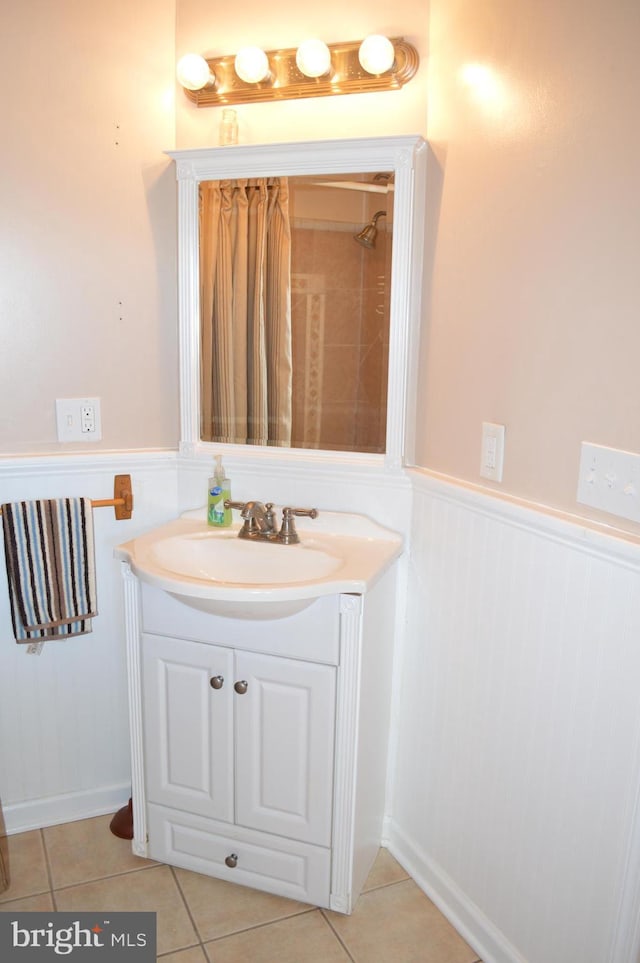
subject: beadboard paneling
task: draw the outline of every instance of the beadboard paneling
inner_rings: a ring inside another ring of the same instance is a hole
[[[406,639],[401,681],[390,845],[410,870],[459,927],[486,963],[630,962],[623,931],[632,929],[636,902],[625,883],[626,859],[635,838],[634,812],[640,779],[640,552],[636,545],[522,508],[415,473]]]
[[[26,648],[13,640],[3,554],[0,566],[0,791],[8,832],[16,832],[117,809],[129,797],[130,783],[124,635],[119,564],[113,558],[113,546],[175,515],[177,483],[175,453],[126,453],[102,455],[4,459],[0,462],[0,502],[82,495],[96,499],[113,497],[113,474],[126,472],[131,473],[135,504],[132,520],[116,521],[112,507],[94,510],[98,608],[91,635],[45,644],[41,655],[27,655]]]

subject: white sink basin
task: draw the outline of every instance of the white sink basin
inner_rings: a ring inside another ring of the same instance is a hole
[[[208,580],[217,583],[238,583],[250,585],[270,584],[279,585],[323,578],[343,566],[342,559],[310,544],[283,545],[238,539],[237,532],[221,534],[209,531],[182,534],[157,541],[150,549],[150,557],[167,571],[192,578]]]
[[[303,519],[298,525],[301,541],[292,545],[238,539],[239,523],[230,529],[218,530],[208,527],[202,512],[192,512],[116,548],[115,556],[128,563],[140,579],[165,591],[192,607],[234,618],[257,619],[286,617],[311,604],[318,596],[345,593],[364,594],[368,588],[402,551],[402,537],[361,515],[322,511],[316,520]]]

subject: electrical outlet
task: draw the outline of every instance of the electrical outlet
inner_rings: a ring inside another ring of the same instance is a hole
[[[76,398],[74,399],[56,399],[56,408],[57,436],[59,442],[96,442],[101,440],[100,398]]]
[[[81,433],[95,433],[96,429],[96,417],[94,404],[86,403],[81,405],[80,413],[81,417]]]
[[[605,447],[583,442],[581,448],[577,501],[581,503],[611,514],[640,523],[640,454]]]
[[[501,482],[503,476],[505,425],[483,422],[482,427],[482,443],[480,475],[485,478]]]

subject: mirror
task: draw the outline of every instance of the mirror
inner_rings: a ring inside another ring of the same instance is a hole
[[[201,441],[376,453],[385,452],[393,193],[393,171],[370,174],[301,176],[200,182],[199,188]]]
[[[179,271],[181,371],[181,451],[191,454],[214,444],[288,447],[291,453],[313,450],[329,457],[381,457],[389,464],[401,464],[406,434],[406,405],[410,335],[417,322],[415,226],[425,206],[419,201],[424,178],[425,143],[418,137],[384,138],[218,148],[169,152],[176,162],[179,191]],[[288,305],[290,380],[277,389],[281,399],[265,418],[270,426],[282,417],[283,397],[290,403],[287,428],[268,437],[271,428],[254,432],[234,410],[230,428],[221,429],[212,412],[207,385],[222,382],[210,357],[226,359],[230,385],[239,379],[230,368],[249,367],[249,357],[261,358],[278,310],[265,309],[254,346],[242,343],[231,365],[219,329],[231,312],[223,306],[217,312],[211,308],[218,295],[207,293],[210,259],[202,239],[211,236],[202,227],[203,199],[211,192],[238,191],[241,185],[266,178],[288,194],[287,216],[291,241]]]

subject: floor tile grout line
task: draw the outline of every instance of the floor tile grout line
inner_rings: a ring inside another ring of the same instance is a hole
[[[88,879],[80,880],[76,882],[53,887],[53,892],[60,892],[80,886],[84,886],[110,879],[114,879],[123,876],[129,876],[139,872],[146,872],[160,868],[167,864],[155,863],[151,866],[129,870],[125,870],[120,872],[108,873],[104,875]]]
[[[340,935],[334,927],[325,910],[321,908],[321,914],[333,934],[346,953],[349,959],[353,963],[357,963],[356,959]]]
[[[316,912],[322,912],[322,908],[310,905],[308,909],[292,913],[273,919],[258,923],[211,938],[203,941],[203,949],[205,944],[213,943],[245,933],[264,928],[300,916]]]
[[[203,939],[198,926],[189,905],[188,900],[179,881],[176,871],[176,867],[170,865],[169,868],[188,915],[199,943],[207,957],[206,951],[204,950]]]
[[[412,877],[407,877],[402,879],[393,880],[370,887],[362,891],[359,898],[373,892],[392,887],[410,881]]]
[[[46,867],[49,886],[39,890],[0,900],[0,912],[2,906],[14,901],[25,899],[29,899],[49,894],[55,900],[56,893],[62,892],[80,886],[90,885],[104,880],[113,879],[123,876],[129,876],[136,872],[145,871],[153,868],[157,868],[164,864],[156,864],[152,867],[143,867],[140,869],[124,871],[119,873],[112,873],[59,886],[55,886],[47,855],[46,860]]]
[[[284,920],[316,911],[317,907],[311,906],[307,909],[261,923],[256,924],[226,933],[220,936],[207,939],[202,935],[189,905],[188,897],[186,896],[175,872],[176,867],[169,866],[174,879],[190,920],[194,928],[198,942],[190,946],[171,951],[168,953],[179,952],[185,949],[194,949],[197,945],[201,947],[208,961],[209,958],[205,947],[205,943],[212,943],[260,928],[266,927]]]
[[[40,833],[46,870],[49,886],[49,892],[54,911],[57,911],[57,903],[54,892],[53,873],[52,863],[46,841],[45,833],[43,827],[39,831]]]
[[[170,956],[198,948],[201,948],[207,960],[208,960],[204,944],[200,941],[183,947],[179,947],[175,949],[169,950],[164,953],[156,955],[156,960],[160,960]]]
[[[20,895],[21,896],[12,896],[7,899],[0,900],[0,912],[3,912],[2,907],[18,900],[31,899],[40,896],[51,894],[53,890],[49,887],[44,889]]]

